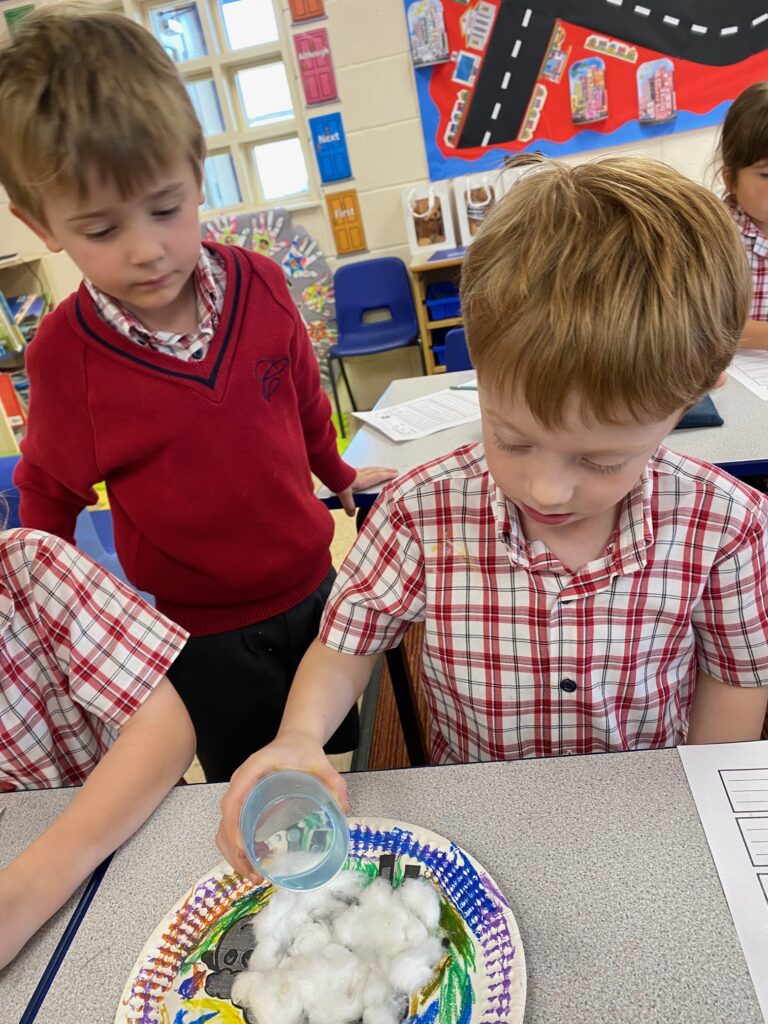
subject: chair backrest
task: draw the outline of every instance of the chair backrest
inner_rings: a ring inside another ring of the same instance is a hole
[[[111,513],[107,510],[92,511],[84,508],[78,516],[75,529],[75,538],[77,547],[103,568],[139,594],[150,604],[154,604],[153,596],[140,591],[127,578],[115,552],[112,536],[112,522]]]
[[[4,528],[8,529],[21,527],[21,523],[19,515],[19,493],[12,480],[12,475],[21,455],[0,456],[0,493],[7,506],[7,517],[5,521]]]
[[[414,336],[419,332],[408,271],[403,261],[395,257],[383,257],[343,265],[335,272],[334,283],[337,321],[340,339],[362,331],[368,334],[396,325],[411,330]],[[364,317],[368,311],[384,309],[389,311],[392,320],[365,322]]]
[[[448,331],[445,337],[445,363],[447,372],[452,372],[472,369],[472,364],[463,328],[457,327]]]
[[[112,520],[109,510],[93,511],[84,508],[79,515],[76,523],[75,538],[78,547],[100,565],[134,590],[137,589],[128,580],[115,553],[112,535]],[[21,455],[0,457],[0,495],[4,498],[8,508],[8,515],[3,528],[7,529],[18,528],[22,526],[19,514],[19,493],[12,481],[12,474]],[[154,604],[154,599],[151,595],[138,591],[150,604]]]

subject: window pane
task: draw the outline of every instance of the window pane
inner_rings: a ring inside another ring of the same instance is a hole
[[[222,17],[229,47],[235,49],[267,43],[278,39],[278,30],[273,7],[273,0],[219,0]]]
[[[205,201],[203,205],[203,209],[223,207],[240,203],[242,198],[232,158],[229,153],[222,153],[209,156],[205,162],[205,170],[203,186]]]
[[[280,61],[242,69],[235,75],[246,122],[249,127],[265,125],[285,120],[293,116],[293,109],[289,86],[284,64]]]
[[[150,13],[151,17],[152,30],[172,60],[182,62],[206,55],[207,50],[197,7],[195,3],[189,3],[152,9]]]
[[[194,108],[206,136],[223,132],[225,128],[215,84],[212,78],[194,81],[190,81],[185,84]]]
[[[291,138],[275,142],[253,146],[253,154],[257,172],[259,177],[263,196],[267,200],[309,192],[309,179],[299,138]]]

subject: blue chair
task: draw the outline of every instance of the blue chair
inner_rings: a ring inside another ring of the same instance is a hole
[[[421,357],[423,373],[426,369],[409,276],[403,260],[393,257],[385,257],[344,265],[335,272],[334,281],[338,341],[328,352],[331,385],[341,432],[345,436],[344,426],[333,367],[333,360],[338,360],[341,372],[353,409],[357,409],[344,366],[344,359],[383,352],[416,344]]]
[[[467,345],[464,328],[457,327],[448,331],[445,337],[445,358],[446,372],[453,372],[472,369],[473,368]]]
[[[4,521],[4,529],[17,528],[21,526],[19,511],[19,493],[12,480],[12,474],[21,456],[17,455],[0,457],[0,495],[5,500],[7,515]]]
[[[107,510],[93,510],[83,509],[76,522],[75,539],[79,549],[90,556],[94,561],[132,589],[136,589],[127,578],[115,552],[113,537],[111,512]],[[7,508],[7,517],[3,528],[7,529],[18,528],[22,526],[19,515],[19,492],[12,480],[12,473],[21,456],[0,457],[0,495],[5,501]],[[152,595],[137,591],[149,604],[155,604]]]

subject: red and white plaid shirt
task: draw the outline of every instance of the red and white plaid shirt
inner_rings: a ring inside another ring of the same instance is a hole
[[[526,542],[515,509],[490,477],[482,445],[471,445],[408,473],[383,491],[338,576],[321,623],[320,638],[328,647],[350,654],[369,654],[395,647],[411,621],[425,621],[422,676],[432,717],[432,761],[444,763],[663,747],[680,743],[686,735],[689,708],[699,668],[730,685],[768,685],[768,500],[718,470],[661,448],[622,505],[618,526],[605,555],[573,574],[540,541]]]
[[[741,235],[751,272],[753,284],[753,295],[750,319],[768,322],[768,238],[745,212],[733,202],[733,197],[726,198],[726,203]]]
[[[226,283],[226,271],[222,262],[212,253],[201,246],[200,255],[194,274],[198,311],[198,330],[193,334],[162,332],[152,332],[130,313],[86,279],[85,283],[93,299],[98,313],[107,324],[124,336],[140,345],[161,353],[173,356],[183,361],[198,361],[205,358],[212,338],[216,331],[223,306]]]
[[[85,555],[55,536],[21,528],[0,534],[0,791],[78,785],[85,781],[117,733],[153,691],[185,643],[188,634],[150,606]]]

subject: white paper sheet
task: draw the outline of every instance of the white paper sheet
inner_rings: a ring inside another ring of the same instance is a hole
[[[734,356],[733,360],[727,372],[763,400],[768,400],[768,351],[761,350],[739,349]]]
[[[441,430],[477,420],[480,416],[477,392],[447,389],[427,396],[379,410],[352,413],[358,418],[380,430],[394,441],[407,441],[423,437]]]
[[[764,1018],[768,1024],[768,742],[681,746],[679,752],[747,962]]]

